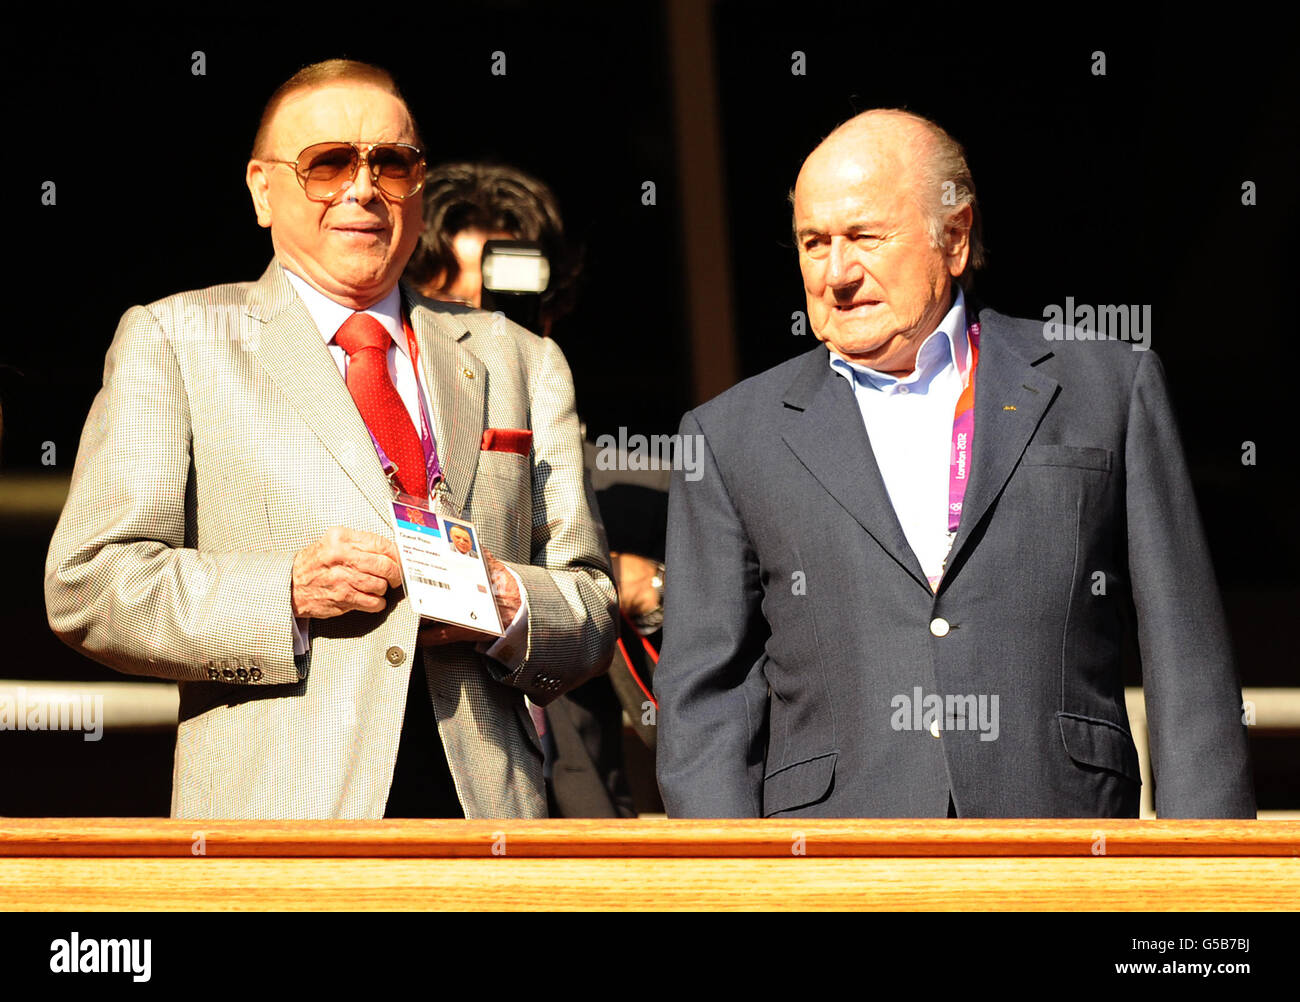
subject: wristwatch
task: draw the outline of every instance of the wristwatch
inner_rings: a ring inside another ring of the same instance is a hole
[[[665,566],[663,562],[656,562],[656,568],[650,583],[656,594],[658,600],[656,608],[638,615],[634,621],[637,630],[643,635],[649,635],[660,629],[663,623],[664,601]]]

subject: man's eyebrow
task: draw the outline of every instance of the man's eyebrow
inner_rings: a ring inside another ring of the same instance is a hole
[[[836,229],[835,232],[882,232],[885,228],[885,224],[878,220],[863,219],[853,221],[846,224],[841,228]],[[807,224],[797,228],[795,232],[797,237],[801,237],[822,234],[832,231],[830,227],[812,224]]]

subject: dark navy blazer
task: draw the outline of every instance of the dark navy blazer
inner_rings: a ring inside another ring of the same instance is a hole
[[[1212,569],[1158,358],[1123,341],[1047,341],[1042,322],[1011,319],[972,302],[982,326],[971,475],[962,519],[938,593],[932,592],[893,511],[849,382],[832,371],[823,345],[738,385],[683,417],[681,434],[702,436],[703,467],[674,472],[669,509],[664,647],[653,684],[659,702],[658,779],[668,813],[680,817],[945,817],[950,793],[961,817],[1137,816],[1141,775],[1126,713],[1121,662],[1125,644],[1136,641],[1142,664],[1158,813],[1165,817],[1254,817],[1255,807],[1239,682]],[[946,702],[933,730],[900,713],[900,698],[934,694]],[[966,698],[997,696],[997,739],[977,727]]]

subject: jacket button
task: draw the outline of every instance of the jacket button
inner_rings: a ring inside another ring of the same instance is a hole
[[[946,619],[940,617],[932,620],[930,624],[930,632],[936,637],[944,637],[950,632],[950,625]]]
[[[386,657],[389,663],[395,666],[400,665],[404,659],[404,653],[400,647],[394,646],[388,649],[386,653]]]

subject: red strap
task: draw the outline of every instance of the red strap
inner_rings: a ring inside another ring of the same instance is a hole
[[[658,710],[657,701],[637,672],[620,635],[616,640],[617,644],[632,677],[642,692]],[[643,648],[651,659],[652,663],[657,665],[660,656],[645,637],[640,635],[638,631]],[[635,631],[635,625],[625,614],[621,614],[624,621]]]

